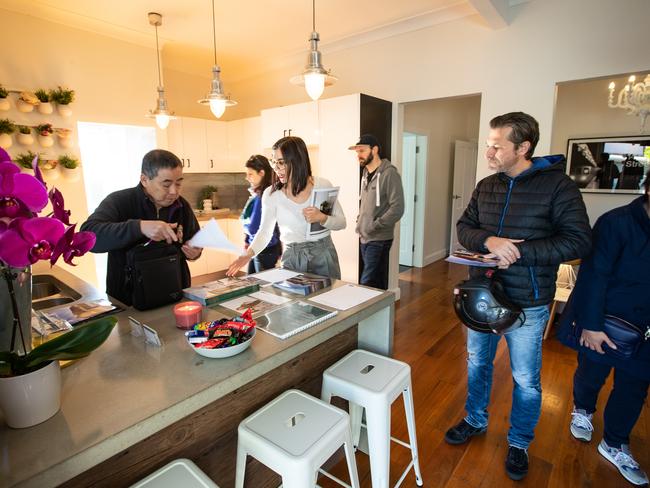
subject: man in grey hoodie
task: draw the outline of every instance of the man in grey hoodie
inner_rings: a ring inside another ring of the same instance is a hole
[[[392,243],[395,224],[400,220],[404,212],[404,200],[401,179],[396,167],[387,159],[381,159],[381,147],[376,137],[370,134],[361,135],[358,142],[348,149],[356,151],[362,171],[360,194],[360,206],[356,229],[360,237],[360,261],[359,278],[360,284],[382,289],[388,289],[389,255]]]

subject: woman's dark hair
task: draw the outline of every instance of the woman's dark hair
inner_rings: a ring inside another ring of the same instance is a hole
[[[539,140],[539,126],[537,121],[531,116],[522,112],[511,112],[493,118],[490,122],[490,128],[494,129],[506,127],[510,127],[511,131],[508,138],[515,146],[516,151],[522,143],[526,141],[530,142],[530,147],[525,155],[525,159],[530,160],[532,157],[537,144]]]
[[[298,195],[301,191],[305,189],[312,175],[311,165],[307,148],[303,140],[298,137],[290,136],[279,139],[272,147],[273,150],[279,150],[282,154],[286,170],[286,178],[287,182],[291,182],[291,189],[293,196]],[[281,189],[283,186],[274,171],[273,176],[273,191]]]
[[[261,195],[267,187],[271,185],[274,172],[271,167],[267,158],[262,155],[252,155],[245,164],[246,167],[257,172],[264,171],[264,175],[262,180],[258,186],[254,190],[256,194]]]

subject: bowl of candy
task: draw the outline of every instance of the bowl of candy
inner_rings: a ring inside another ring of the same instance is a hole
[[[197,354],[210,358],[227,358],[240,353],[247,349],[251,344],[256,332],[256,323],[252,318],[252,313],[250,309],[241,315],[230,319],[223,319],[197,323],[193,329],[185,332],[187,342]]]

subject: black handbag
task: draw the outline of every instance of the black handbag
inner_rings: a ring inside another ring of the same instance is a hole
[[[168,244],[164,241],[150,243],[137,245],[127,251],[126,284],[127,295],[131,297],[131,305],[139,310],[147,310],[178,301],[183,297],[183,270],[184,262],[181,255],[182,251],[177,244]]]
[[[605,354],[613,358],[625,360],[632,358],[636,355],[643,342],[650,339],[650,326],[645,328],[638,326],[618,317],[611,315],[604,315],[603,331],[617,347],[617,349],[613,349],[604,344],[602,345]],[[574,320],[573,325],[573,334],[575,343],[578,347],[583,328],[577,325]]]

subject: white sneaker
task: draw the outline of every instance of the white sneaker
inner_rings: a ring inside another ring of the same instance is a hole
[[[633,484],[643,486],[648,485],[649,481],[646,473],[642,470],[637,462],[633,458],[628,445],[621,445],[621,449],[610,447],[603,438],[598,447],[599,453],[609,461],[615,465],[624,478]]]
[[[591,441],[593,430],[593,426],[591,422],[594,414],[589,414],[584,410],[574,408],[571,414],[572,418],[570,426],[570,430],[573,436],[577,439],[586,442]]]

